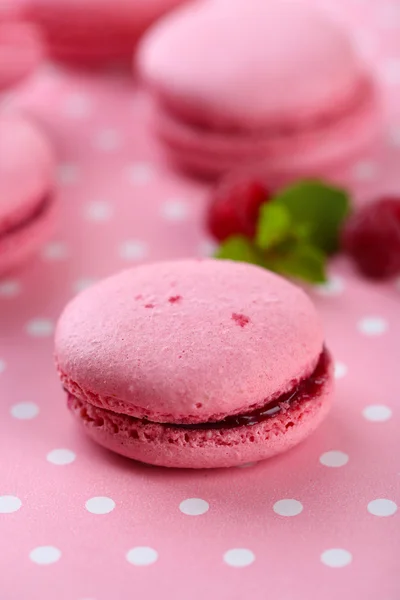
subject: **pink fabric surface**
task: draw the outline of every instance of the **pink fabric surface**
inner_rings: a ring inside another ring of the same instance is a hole
[[[328,345],[336,358],[337,392],[331,414],[318,431],[298,448],[277,458],[247,467],[208,472],[170,471],[143,466],[104,451],[82,435],[68,413],[53,363],[53,326],[66,301],[90,281],[141,261],[205,255],[211,249],[201,225],[206,187],[173,175],[161,164],[156,147],[146,130],[148,106],[142,94],[129,79],[110,73],[102,77],[62,72],[50,66],[5,106],[22,106],[53,135],[59,157],[59,201],[62,214],[58,233],[32,265],[0,283],[0,597],[9,600],[100,600],[137,598],[179,600],[234,600],[276,598],[283,600],[397,600],[400,596],[398,560],[400,547],[400,444],[399,365],[400,343],[400,283],[373,286],[358,278],[342,258],[331,265],[331,285],[313,294],[324,321]],[[383,163],[368,160],[352,165],[354,182],[391,191],[400,189],[400,9],[396,0],[334,0],[335,11],[350,21],[366,56],[374,61],[384,86],[387,108],[386,147]]]

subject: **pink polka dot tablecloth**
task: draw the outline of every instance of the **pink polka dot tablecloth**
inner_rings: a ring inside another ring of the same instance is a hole
[[[90,283],[117,270],[146,261],[209,254],[213,248],[202,227],[207,187],[171,173],[163,164],[147,126],[147,98],[130,77],[120,73],[88,74],[66,71],[49,64],[22,89],[5,100],[3,110],[18,108],[31,114],[52,137],[59,156],[57,195],[61,212],[59,230],[34,263],[11,278],[0,282],[0,599],[6,600],[127,600],[131,598],[175,600],[338,600],[400,600],[400,282],[376,286],[359,279],[342,258],[332,265],[329,284],[312,292],[325,323],[328,344],[335,356],[337,389],[334,407],[328,419],[310,439],[289,453],[265,462],[227,470],[191,472],[159,469],[131,462],[103,450],[87,440],[72,422],[54,369],[52,353],[54,323],[67,300]],[[329,7],[349,22],[362,51],[375,66],[383,87],[387,112],[385,157],[380,163],[368,161],[353,166],[354,179],[400,192],[400,7],[399,0],[342,0]]]

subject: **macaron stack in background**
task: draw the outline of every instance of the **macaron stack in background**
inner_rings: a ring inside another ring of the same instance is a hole
[[[138,65],[142,78],[152,95],[155,106],[155,130],[163,144],[166,156],[174,166],[197,175],[213,178],[239,167],[258,170],[279,184],[314,175],[340,183],[345,169],[351,162],[363,157],[378,137],[381,128],[379,99],[370,74],[356,52],[346,31],[325,13],[312,6],[287,0],[215,1],[188,4],[160,21],[144,37],[138,53]]]
[[[53,58],[78,64],[93,65],[116,60],[130,60],[137,40],[152,23],[166,12],[184,2],[183,0],[16,0],[23,16],[40,26],[46,39],[49,53]]]
[[[324,345],[324,338],[320,320],[310,300],[303,291],[280,277],[256,266],[228,261],[206,260],[185,260],[147,265],[128,270],[102,281],[78,296],[67,306],[58,323],[55,352],[58,370],[74,418],[96,442],[127,457],[160,466],[194,468],[228,467],[269,457],[291,448],[313,432],[329,411],[333,379],[332,360]]]
[[[23,264],[43,243],[52,232],[55,209],[53,194],[55,164],[51,146],[47,139],[25,118],[16,115],[0,117],[0,277]]]
[[[53,189],[54,185],[55,162],[51,143],[41,131],[26,117],[14,110],[0,115],[0,277],[23,264],[40,246],[51,233],[54,219]],[[35,26],[18,21],[18,14],[12,5],[3,4],[0,8],[0,92],[7,92],[33,72],[40,62],[44,55],[40,37]]]

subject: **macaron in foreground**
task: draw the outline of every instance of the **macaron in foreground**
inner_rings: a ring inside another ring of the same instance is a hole
[[[55,168],[55,162],[52,149],[47,139],[29,122],[20,116],[2,116],[0,120],[0,276],[21,265],[35,253],[52,232],[54,217],[54,202],[53,191]]]
[[[139,49],[137,61],[140,73],[154,101],[154,128],[163,145],[165,155],[174,166],[197,175],[213,178],[236,168],[256,168],[281,184],[295,179],[314,176],[340,182],[347,168],[375,145],[381,127],[380,108],[375,85],[367,68],[356,52],[346,31],[319,8],[285,0],[255,0],[251,2],[218,0],[214,2],[195,2],[165,17],[146,34]]]
[[[332,384],[332,362],[324,343],[322,328],[312,303],[303,291],[280,277],[253,265],[217,260],[187,260],[140,266],[102,281],[73,299],[63,312],[56,329],[55,352],[58,372],[67,395],[69,409],[90,437],[103,446],[130,458],[160,466],[195,468],[226,467],[263,459],[288,449],[307,437],[327,414],[330,405]]]

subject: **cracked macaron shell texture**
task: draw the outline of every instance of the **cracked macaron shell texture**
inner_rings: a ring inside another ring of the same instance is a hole
[[[196,423],[219,420],[227,415],[246,412],[289,390],[295,382],[310,375],[315,367],[323,347],[323,334],[320,321],[310,300],[302,290],[278,276],[256,266],[235,262],[211,260],[188,260],[144,265],[109,278],[83,292],[68,304],[58,323],[55,344],[56,361],[61,379],[66,389],[79,400],[117,413],[162,423]]]

